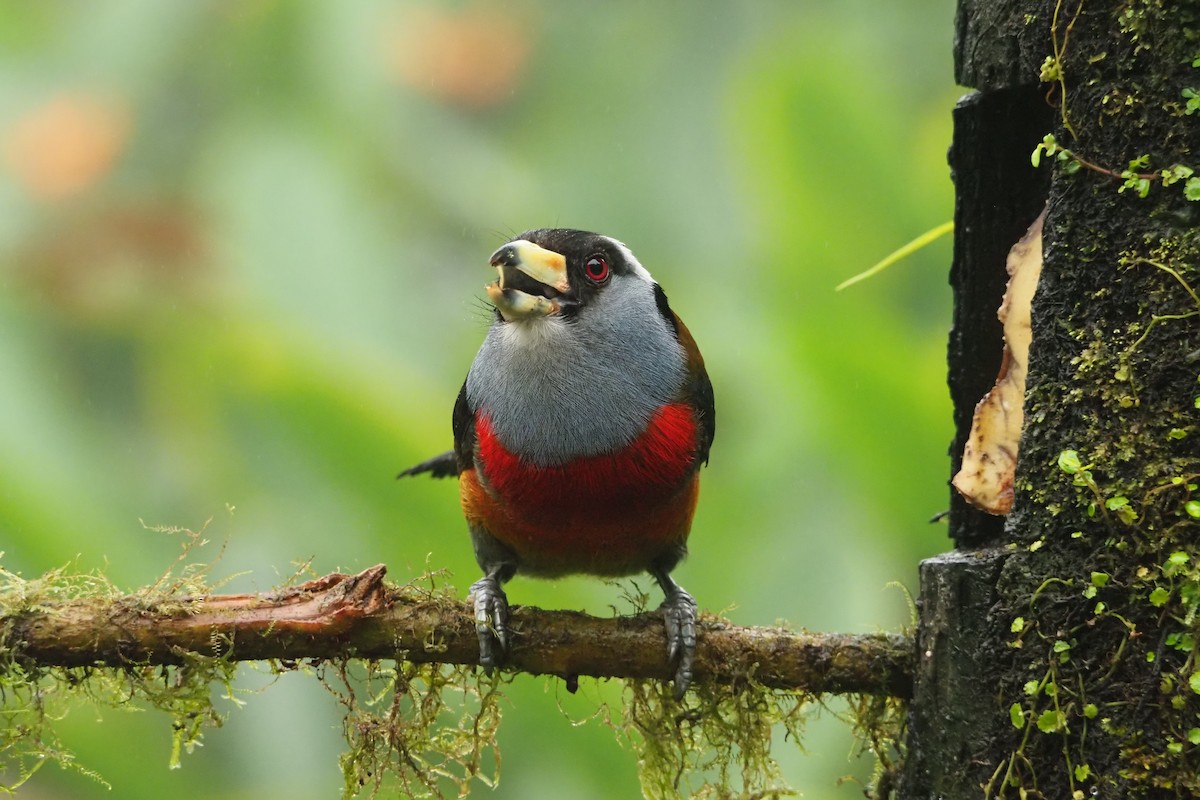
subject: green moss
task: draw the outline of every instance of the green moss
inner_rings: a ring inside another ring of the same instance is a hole
[[[184,611],[219,584],[209,581],[210,566],[192,561],[195,549],[204,544],[203,533],[171,528],[161,532],[182,535],[184,542],[179,560],[155,582],[131,594],[123,594],[101,574],[78,575],[65,567],[29,581],[0,567],[0,619],[8,624],[0,632],[0,774],[7,782],[0,791],[14,791],[47,764],[78,771],[104,784],[102,776],[80,764],[56,732],[55,723],[81,707],[158,710],[167,714],[172,745],[167,767],[174,767],[201,742],[207,730],[222,726],[225,716],[216,703],[223,701],[230,709],[240,705],[234,685],[237,664],[225,658],[187,654],[182,666],[127,665],[121,668],[69,668],[40,666],[21,656],[20,643],[10,636],[13,623],[29,612],[52,613],[56,604],[94,603],[167,612]],[[407,796],[462,795],[471,781],[495,784],[499,760],[490,754],[499,722],[497,681],[477,676],[472,668],[344,659],[312,665],[269,663],[273,671],[308,669],[345,706],[344,729],[348,749],[341,759],[347,797],[401,787]],[[407,587],[423,600],[448,593],[427,576],[430,588]]]
[[[1076,353],[1058,379],[1031,386],[1031,406],[1054,409],[1033,419],[1069,432],[1053,453],[1041,438],[1022,452],[1024,496],[1056,521],[1052,533],[1037,525],[1039,547],[1016,555],[1006,569],[1009,597],[1029,596],[1028,606],[1013,607],[1008,648],[1020,678],[1002,689],[1002,702],[1019,739],[987,787],[987,796],[998,798],[1036,790],[1050,796],[1193,796],[1200,789],[1200,677],[1195,680],[1200,632],[1200,553],[1194,509],[1200,478],[1200,459],[1195,448],[1197,366],[1188,361],[1183,343],[1196,340],[1200,301],[1193,287],[1200,276],[1200,235],[1188,230],[1146,235],[1116,256],[1086,265],[1105,286],[1096,307],[1077,305],[1065,316],[1075,323],[1062,331]],[[1115,306],[1102,302],[1117,288],[1139,301]],[[1049,774],[1033,767],[1057,761],[1061,766]],[[1127,316],[1114,316],[1113,308],[1125,308]]]
[[[626,700],[621,737],[636,754],[643,793],[647,798],[696,797],[744,797],[769,798],[795,795],[794,791],[783,782],[776,762],[771,755],[772,733],[777,726],[799,743],[807,697],[796,694],[773,692],[749,681],[736,687],[697,687],[689,693],[685,706],[673,700],[671,687],[658,681],[629,681],[626,685]]]
[[[78,575],[65,568],[30,581],[0,568],[0,692],[0,773],[9,783],[0,790],[13,791],[48,763],[104,779],[78,763],[56,731],[55,723],[82,706],[165,711],[172,744],[168,767],[174,767],[241,703],[235,684],[236,663],[226,658],[188,655],[180,666],[127,665],[121,668],[66,668],[41,666],[23,657],[13,624],[29,613],[52,614],[57,604],[96,604],[107,608],[186,611],[195,606],[195,597],[211,593],[210,567],[191,561],[203,533],[170,529],[185,540],[180,560],[149,587],[124,595],[101,574]],[[478,783],[491,787],[498,781],[500,758],[495,746],[502,688],[513,676],[486,677],[474,667],[343,658],[313,662],[268,662],[274,672],[302,670],[312,675],[341,703],[346,750],[340,758],[346,796],[463,797]],[[749,674],[734,685],[694,684],[682,702],[674,700],[671,684],[653,680],[627,681],[621,711],[596,715],[610,722],[620,741],[635,753],[643,790],[647,797],[675,796],[769,798],[796,794],[784,780],[771,748],[780,735],[799,746],[805,720],[825,707],[805,693],[766,689]],[[846,721],[855,728],[865,754],[873,755],[877,765],[872,783],[879,798],[887,797],[899,766],[904,703],[892,698],[854,697]],[[393,591],[424,601],[444,598],[458,607],[455,591],[431,575]],[[647,600],[635,586],[627,594],[636,606]]]
[[[490,787],[499,781],[499,758],[494,742],[500,723],[499,701],[501,680],[483,677],[475,668],[403,662],[341,661],[324,663],[316,671],[320,680],[344,708],[343,731],[349,749],[339,759],[344,778],[343,796],[349,798],[361,794],[393,796],[398,790],[406,797],[466,796],[476,781]]]
[[[153,707],[169,714],[172,745],[168,766],[177,768],[182,752],[191,752],[202,740],[205,729],[222,725],[223,717],[213,702],[213,687],[222,687],[226,698],[233,699],[232,683],[236,665],[220,657],[189,656],[180,666],[155,666],[131,664],[119,669],[47,667],[35,664],[22,657],[20,643],[11,637],[12,624],[23,615],[66,602],[108,604],[117,601],[137,607],[149,607],[206,590],[206,567],[185,562],[192,550],[202,542],[203,533],[171,529],[164,532],[185,534],[180,562],[151,585],[125,597],[100,573],[76,574],[63,567],[30,581],[0,567],[0,676],[0,773],[6,781],[0,791],[14,791],[48,763],[79,772],[104,784],[102,776],[79,764],[58,736],[53,725],[78,705],[113,708]]]
[[[1195,124],[1181,99],[1180,86],[1195,80],[1198,6],[1157,0],[1127,0],[1114,15],[1086,8],[1061,60],[1077,138],[1070,146],[1091,163],[1086,170],[1062,171],[1053,184],[1047,235],[1047,264],[1035,304],[1035,327],[1016,509],[1007,529],[1021,538],[1004,568],[1000,591],[1008,606],[995,624],[1008,640],[990,655],[1009,665],[1010,680],[1000,687],[998,715],[1003,713],[1008,753],[986,785],[986,797],[1190,797],[1200,793],[1200,687],[1197,642],[1200,638],[1200,527],[1189,509],[1199,510],[1200,454],[1195,445],[1200,341],[1200,243],[1195,206],[1186,188],[1193,172],[1173,165],[1194,160]],[[1121,172],[1128,163],[1130,173],[1159,172],[1152,186]]]
[[[903,770],[905,757],[904,739],[908,714],[908,703],[897,698],[865,695],[851,698],[851,723],[857,739],[860,754],[870,754],[875,761],[874,770],[864,794],[870,800],[887,800],[892,797]]]
[[[750,679],[733,686],[700,685],[690,691],[683,705],[673,699],[670,686],[658,681],[628,681],[619,737],[636,753],[643,794],[648,798],[696,797],[701,798],[778,798],[798,794],[783,779],[777,762],[772,755],[772,743],[779,734],[801,747],[805,722],[814,714],[829,711],[819,699],[803,693],[769,690]],[[900,745],[907,704],[894,698],[863,696],[850,698],[850,711],[843,720],[852,726],[859,742],[859,754],[874,758],[875,768],[864,795],[873,798],[889,798],[902,762]]]

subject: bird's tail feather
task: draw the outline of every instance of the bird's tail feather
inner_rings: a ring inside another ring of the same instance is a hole
[[[397,479],[405,477],[426,473],[435,478],[458,477],[457,458],[455,452],[450,450],[402,471],[397,475]]]

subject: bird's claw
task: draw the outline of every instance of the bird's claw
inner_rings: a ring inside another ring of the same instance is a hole
[[[504,658],[508,651],[509,641],[508,629],[509,609],[507,597],[498,580],[490,575],[477,580],[470,588],[470,593],[473,598],[476,627],[480,648],[479,662],[489,676],[492,671]]]
[[[693,597],[681,588],[675,587],[675,591],[668,593],[659,610],[663,613],[666,631],[668,664],[675,670],[674,679],[674,695],[677,701],[682,699],[693,678],[693,669],[697,639],[696,634],[697,604]]]

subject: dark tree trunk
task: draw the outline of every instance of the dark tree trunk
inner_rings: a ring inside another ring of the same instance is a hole
[[[949,530],[959,550],[923,564],[918,664],[901,798],[1071,797],[1192,797],[1200,795],[1200,514],[1200,245],[1200,203],[1186,199],[1187,169],[1165,186],[1160,173],[1177,165],[1200,171],[1200,111],[1188,113],[1190,89],[1200,92],[1200,2],[1180,0],[961,0],[957,17],[956,64],[958,82],[979,89],[958,104],[950,158],[957,190],[955,262],[951,274],[956,304],[948,358],[957,429],[953,458],[956,471],[975,404],[995,379],[1002,344],[995,313],[1004,290],[1006,253],[1046,203],[1043,270],[1033,305],[1033,335],[1013,507],[1007,518],[990,518],[954,497]],[[1047,132],[1074,154],[1062,161],[1044,154],[1038,171],[1029,157]]]

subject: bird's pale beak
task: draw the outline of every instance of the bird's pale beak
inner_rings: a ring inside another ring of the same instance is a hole
[[[489,299],[507,322],[554,314],[561,310],[560,296],[571,290],[567,278],[565,257],[526,240],[516,240],[501,247],[491,256],[490,263],[499,273],[498,280],[486,286]]]

